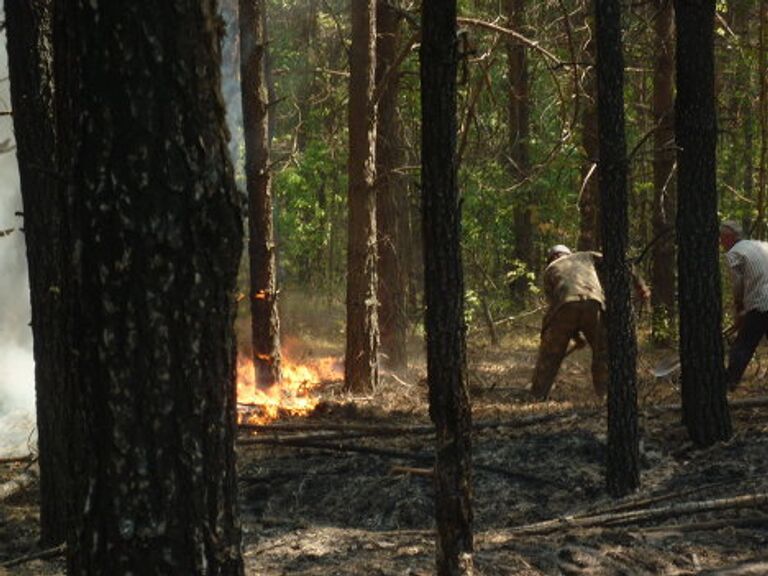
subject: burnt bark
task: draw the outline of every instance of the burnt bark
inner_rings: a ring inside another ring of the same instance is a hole
[[[456,1],[425,2],[422,9],[421,83],[422,137],[422,214],[424,242],[427,360],[430,414],[436,428],[435,496],[437,531],[437,574],[441,576],[471,574],[473,563],[471,448],[471,415],[468,396],[464,312],[464,285],[461,252],[461,213],[458,195],[456,151],[456,74],[457,68]]]
[[[240,0],[239,11],[240,22],[241,80],[245,150],[245,167],[248,201],[248,237],[250,284],[249,294],[251,317],[252,355],[257,386],[267,388],[279,383],[281,378],[280,331],[279,323],[271,182],[269,140],[269,108],[266,94],[265,69],[265,56],[267,41],[263,24],[264,0]]]
[[[673,231],[675,221],[676,197],[674,130],[674,19],[673,0],[655,0],[652,6],[655,44],[654,76],[652,110],[655,129],[654,133],[653,172],[654,195],[653,210],[653,237],[658,239],[653,248],[651,269],[652,293],[652,328],[654,341],[658,343],[668,343],[674,335],[675,303],[676,294],[675,261],[676,256]]]
[[[631,304],[630,275],[626,259],[629,226],[627,180],[628,166],[626,146],[623,87],[624,82],[621,31],[621,9],[619,0],[595,0],[595,14],[597,45],[597,64],[600,161],[598,167],[601,205],[604,265],[603,276],[606,298],[610,380],[608,395],[608,422],[607,487],[612,496],[623,496],[637,489],[639,485],[639,444],[636,378],[636,355],[637,349]]]
[[[375,389],[378,384],[378,354],[379,336],[376,293],[377,289],[376,202],[374,182],[375,171],[376,115],[374,100],[376,11],[375,0],[361,0],[351,3],[352,41],[350,52],[350,79],[348,115],[349,135],[349,161],[347,266],[345,384],[347,390],[364,391]]]
[[[241,201],[228,156],[220,82],[219,19],[214,2],[183,0],[147,5],[97,3],[65,0],[61,6],[62,55],[71,55],[69,74],[57,88],[68,85],[71,102],[63,104],[73,131],[71,161],[66,167],[71,196],[67,217],[72,232],[73,324],[78,328],[72,344],[78,408],[84,426],[72,431],[80,449],[69,473],[81,475],[84,483],[67,548],[69,575],[138,574],[243,575],[233,442],[236,433],[234,295],[242,245]]]
[[[67,327],[64,282],[64,191],[54,178],[56,157],[56,137],[54,113],[52,55],[50,49],[52,38],[52,5],[50,0],[31,0],[27,2],[9,2],[5,7],[11,98],[22,196],[31,306],[36,395],[38,458],[40,473],[40,511],[41,545],[50,546],[63,542],[66,536],[69,494],[66,470],[69,462],[67,439],[68,422],[73,410],[72,398],[65,375],[68,360]]]
[[[731,424],[726,399],[726,388],[721,331],[721,286],[718,256],[718,199],[715,176],[717,132],[714,91],[714,0],[675,0],[675,14],[677,33],[676,54],[677,96],[675,104],[675,130],[678,153],[678,198],[677,227],[681,377],[683,420],[693,441],[698,445],[707,446],[731,436]]]
[[[397,172],[403,161],[401,136],[397,113],[397,105],[399,90],[399,74],[390,70],[396,64],[398,41],[400,36],[398,15],[385,1],[377,0],[376,8],[377,14],[376,81],[380,95],[377,112],[376,171],[376,217],[377,223],[379,324],[381,350],[388,368],[397,372],[403,372],[407,365],[407,331],[406,300],[407,296],[406,273],[402,219],[406,217],[407,202],[404,178]]]

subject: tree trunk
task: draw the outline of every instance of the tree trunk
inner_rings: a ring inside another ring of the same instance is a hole
[[[674,41],[673,31],[674,17],[672,0],[655,0],[651,8],[654,15],[654,32],[655,52],[653,98],[654,141],[653,164],[654,198],[653,211],[653,237],[657,240],[652,253],[652,326],[653,340],[660,344],[670,342],[674,334],[676,288],[675,275],[675,248],[673,230],[675,218],[676,194],[674,133]]]
[[[754,84],[754,73],[751,58],[745,58],[743,54],[750,51],[750,26],[753,19],[752,9],[755,3],[742,0],[731,0],[728,4],[728,15],[731,26],[738,38],[738,56],[736,60],[736,81],[741,89],[733,91],[732,97],[737,111],[736,121],[733,127],[740,127],[743,140],[739,148],[739,153],[733,154],[735,167],[742,166],[741,179],[737,180],[739,172],[734,170],[733,178],[735,187],[741,186],[743,196],[750,199],[754,197],[754,136],[755,112],[753,104]]]
[[[64,285],[64,191],[50,175],[56,163],[56,144],[50,43],[52,39],[52,13],[50,0],[30,0],[26,2],[9,2],[5,7],[10,84],[17,155],[21,185],[31,304],[36,393],[38,452],[40,475],[40,511],[41,545],[51,546],[61,543],[66,538],[67,506],[70,501],[65,471],[69,461],[66,430],[73,408],[65,368],[68,361],[67,328]]]
[[[309,121],[312,110],[312,102],[316,84],[315,79],[315,71],[318,66],[318,59],[316,43],[318,28],[318,0],[308,0],[306,7],[300,6],[301,20],[298,24],[300,29],[300,40],[305,61],[303,62],[306,72],[299,89],[296,105],[299,115],[299,123],[296,130],[296,147],[299,152],[303,152],[306,148],[309,135]]]
[[[348,219],[347,290],[346,301],[347,319],[345,370],[345,385],[347,390],[368,391],[378,386],[378,365],[377,356],[379,339],[376,292],[377,288],[376,201],[374,184],[375,170],[376,114],[374,101],[375,35],[375,0],[358,0],[351,3],[352,41],[350,52],[349,125],[349,158]]]
[[[619,0],[596,0],[595,7],[596,24],[599,128],[599,180],[602,215],[602,230],[604,249],[604,274],[607,311],[607,331],[610,362],[610,382],[608,394],[608,432],[607,487],[612,496],[623,496],[637,489],[639,485],[639,441],[637,416],[636,363],[637,349],[631,303],[630,276],[626,259],[629,229],[627,179],[628,165],[626,151],[623,87],[623,61],[621,31],[621,9]]]
[[[534,254],[534,229],[532,209],[533,198],[530,183],[526,181],[530,173],[530,161],[529,144],[530,132],[529,77],[526,46],[516,38],[509,36],[506,43],[508,75],[509,79],[509,159],[510,171],[519,193],[514,203],[515,259],[525,265],[526,272],[531,272],[537,269]],[[506,0],[505,9],[509,29],[520,30],[524,27],[526,0]],[[519,281],[512,288],[522,296],[529,290],[528,276],[522,275]]]
[[[683,419],[691,438],[696,444],[707,446],[731,436],[731,423],[726,401],[726,390],[721,333],[721,288],[718,255],[718,203],[715,174],[716,142],[717,137],[714,92],[714,52],[713,35],[715,8],[715,0],[675,0],[677,38],[676,70],[677,74],[677,97],[675,107],[675,127],[678,156],[678,202],[677,225],[680,326],[680,346]]]
[[[766,239],[765,205],[766,201],[766,187],[768,179],[768,73],[766,69],[766,57],[768,38],[768,4],[762,0],[759,7],[758,75],[760,88],[759,93],[760,154],[759,159],[759,184],[757,194],[757,212],[756,221],[753,227],[753,234],[755,238]]]
[[[73,322],[77,329],[72,348],[78,379],[75,393],[85,426],[72,431],[80,452],[69,474],[81,474],[86,486],[67,546],[69,575],[180,574],[230,576],[243,574],[235,472],[235,383],[234,293],[242,245],[241,198],[235,186],[228,154],[220,85],[219,19],[214,3],[185,0],[150,5],[91,3],[64,1],[60,32],[71,41],[70,82],[71,87],[74,143],[71,171],[63,175],[73,184],[68,216],[72,232],[74,291]]]
[[[388,368],[397,372],[403,372],[407,365],[407,337],[405,257],[401,250],[404,243],[400,235],[403,227],[400,221],[404,216],[407,205],[403,178],[397,172],[402,163],[400,128],[397,118],[397,103],[399,91],[399,72],[390,70],[396,61],[398,40],[400,36],[398,15],[385,1],[377,0],[377,56],[376,63],[377,89],[382,93],[378,101],[376,159],[377,166],[376,209],[378,237],[378,295],[380,306],[378,311],[381,337],[381,347]]]
[[[577,245],[579,250],[599,250],[602,243],[600,236],[600,198],[597,173],[595,169],[599,158],[597,91],[596,73],[593,65],[585,70],[583,107],[581,112],[582,146],[585,157],[582,166],[580,195],[579,199],[580,227]],[[585,28],[588,37],[584,50],[583,59],[589,63],[595,62],[596,47],[594,37],[594,26],[589,15],[593,13],[592,7],[595,0],[583,0],[590,9],[586,9]]]
[[[424,242],[427,360],[430,414],[436,428],[435,498],[437,527],[437,575],[444,576],[471,574],[473,563],[471,452],[471,415],[468,397],[464,313],[464,292],[461,250],[461,214],[458,196],[456,154],[456,79],[457,61],[456,24],[456,1],[424,2],[422,10],[421,85],[422,137],[422,211]]]
[[[248,194],[249,234],[250,292],[252,351],[256,381],[258,387],[267,388],[279,383],[281,378],[281,365],[276,280],[275,246],[273,236],[273,219],[268,128],[268,107],[264,74],[264,61],[267,41],[263,25],[264,0],[240,0],[241,89],[242,93],[245,145],[245,168]]]

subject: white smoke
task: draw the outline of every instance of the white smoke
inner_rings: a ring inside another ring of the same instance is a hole
[[[23,224],[20,214],[22,210],[17,162],[15,153],[0,154],[0,311],[0,457],[24,454],[33,435],[34,421],[34,367],[30,321],[30,306]],[[0,111],[11,111],[5,36],[4,31],[0,36],[0,78],[6,79],[0,82]],[[13,129],[11,117],[3,114],[0,118],[0,143],[8,139],[13,140]]]

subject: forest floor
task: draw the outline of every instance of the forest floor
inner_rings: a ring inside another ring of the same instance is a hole
[[[493,347],[470,342],[468,353],[473,422],[475,560],[478,575],[747,575],[768,574],[768,405],[760,401],[767,385],[768,349],[761,349],[739,390],[731,395],[734,435],[730,441],[702,450],[691,445],[676,408],[680,392],[674,377],[658,381],[648,371],[666,352],[641,349],[638,360],[641,443],[641,489],[619,501],[608,496],[604,480],[606,429],[605,409],[595,402],[591,391],[588,348],[565,359],[549,403],[530,403],[525,395],[538,344],[535,318]],[[366,398],[345,396],[338,381],[327,381],[318,392],[322,400],[309,416],[284,418],[257,434],[243,429],[238,448],[246,575],[425,575],[434,574],[433,492],[430,471],[433,460],[424,366],[416,361],[406,376],[383,375],[380,389]],[[0,486],[28,475],[26,487],[0,499],[0,565],[38,550],[35,468],[25,463],[0,463]],[[63,575],[62,554],[0,568],[0,575]],[[304,358],[328,354],[329,350],[317,346],[303,350]],[[530,526],[553,519],[551,525]]]

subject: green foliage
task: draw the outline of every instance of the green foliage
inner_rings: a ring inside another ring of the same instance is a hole
[[[289,166],[277,175],[274,187],[278,204],[277,221],[281,275],[309,289],[338,290],[343,276],[346,233],[345,227],[347,179],[343,159],[330,157],[328,149],[320,143],[312,143],[301,157],[301,162]]]
[[[579,232],[579,202],[585,167],[589,165],[582,143],[581,115],[587,105],[586,80],[592,57],[583,50],[592,32],[587,2],[527,2],[523,34],[563,62],[558,66],[536,49],[527,50],[530,108],[528,177],[518,182],[510,168],[509,95],[506,37],[484,27],[464,26],[470,51],[460,63],[457,108],[459,166],[468,321],[477,321],[484,300],[496,316],[517,311],[535,297],[545,249],[558,242],[576,248]],[[272,143],[281,283],[343,296],[346,259],[346,177],[348,57],[349,39],[348,0],[329,0],[312,4],[303,0],[278,0],[269,3],[269,28],[274,90],[275,135]],[[754,219],[760,142],[757,114],[757,1],[738,6],[718,0],[717,48],[720,140],[718,175],[722,216]],[[652,239],[653,149],[651,105],[655,48],[650,5],[640,3],[624,9],[625,100],[627,144],[630,161],[630,254],[637,253]],[[409,195],[418,190],[419,175],[420,109],[418,52],[414,48],[400,64],[399,122],[404,144],[402,173],[410,181]],[[534,223],[534,266],[523,264],[516,254],[515,213],[529,209]],[[475,0],[460,0],[459,14],[505,26],[504,3]],[[413,18],[403,21],[403,40],[414,34],[418,13],[413,3],[397,4]],[[413,238],[418,238],[418,196],[408,197]],[[738,9],[745,16],[738,28],[726,28]],[[666,318],[657,327],[662,332],[675,326]],[[318,11],[313,19],[307,8],[313,4]],[[509,289],[527,284],[527,293]],[[418,276],[418,263],[407,271]]]

